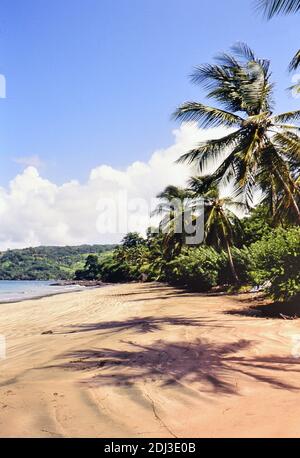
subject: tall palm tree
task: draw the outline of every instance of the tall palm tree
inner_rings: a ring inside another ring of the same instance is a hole
[[[197,84],[202,84],[208,91],[208,98],[214,98],[221,107],[213,107],[195,102],[186,102],[175,111],[175,117],[183,121],[199,121],[202,127],[212,127],[223,126],[232,130],[224,137],[203,142],[180,158],[179,162],[198,163],[200,173],[204,172],[207,166],[215,167],[210,179],[214,183],[234,181],[236,187],[243,189],[247,198],[247,202],[251,204],[254,190],[257,186],[262,176],[267,174],[272,178],[279,182],[286,198],[290,202],[300,224],[300,210],[296,200],[300,190],[291,171],[291,163],[300,162],[300,128],[294,124],[300,122],[300,110],[279,114],[273,114],[273,85],[270,81],[269,61],[258,59],[250,48],[244,44],[237,44],[233,49],[233,54],[223,54],[218,56],[216,65],[205,64],[197,67],[192,76],[192,81]],[[299,168],[296,173],[298,179],[299,174]],[[215,163],[220,163],[216,168]]]
[[[234,243],[239,237],[242,229],[239,218],[237,215],[238,212],[245,212],[247,206],[243,202],[239,191],[232,191],[231,194],[225,197],[221,197],[219,189],[216,185],[211,186],[208,177],[192,177],[189,181],[190,188],[194,195],[194,198],[199,198],[203,199],[204,207],[204,240],[207,244],[219,249],[226,249],[228,260],[233,279],[238,283],[239,279],[234,264],[231,250]]]

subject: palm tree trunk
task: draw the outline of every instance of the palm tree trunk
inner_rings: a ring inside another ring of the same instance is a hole
[[[290,188],[282,177],[280,173],[277,173],[277,175],[282,183],[284,187],[284,188],[291,200],[291,202],[297,216],[299,222],[300,224],[300,210],[296,201],[294,197],[293,193]]]
[[[297,215],[298,221],[300,225],[300,211],[296,201],[294,197],[291,192],[290,198],[291,197],[292,204],[294,208]]]
[[[227,239],[225,239],[226,247],[228,258],[229,263],[232,274],[234,279],[236,283],[239,283],[239,278],[235,269],[235,267],[233,261],[232,255],[229,243]]]

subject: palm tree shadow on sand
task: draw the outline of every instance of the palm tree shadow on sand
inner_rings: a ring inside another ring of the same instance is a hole
[[[65,329],[55,332],[57,334],[72,334],[88,332],[98,331],[102,334],[112,334],[124,331],[133,331],[136,333],[152,333],[163,329],[164,326],[183,326],[190,327],[188,326],[197,327],[224,327],[222,324],[218,325],[216,320],[211,320],[204,317],[191,318],[187,318],[179,316],[164,316],[162,317],[149,316],[141,318],[139,317],[134,317],[126,320],[88,323],[73,325],[69,326]]]
[[[251,347],[252,343],[246,340],[242,340],[229,344],[218,345],[198,339],[191,343],[183,342],[173,343],[160,340],[150,345],[141,345],[131,342],[121,342],[126,345],[126,349],[122,350],[109,349],[105,348],[100,349],[80,350],[68,353],[61,357],[67,361],[57,366],[66,369],[86,372],[92,374],[82,382],[94,387],[105,386],[130,386],[140,381],[160,383],[161,387],[191,384],[200,392],[221,393],[230,395],[239,393],[237,378],[242,375],[258,382],[268,384],[275,388],[297,391],[299,388],[287,382],[289,372],[300,372],[300,360],[290,357],[269,356],[255,357],[242,357],[239,353]]]

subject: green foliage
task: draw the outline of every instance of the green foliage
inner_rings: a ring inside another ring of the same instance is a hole
[[[76,276],[80,279],[100,279],[106,282],[117,283],[133,281],[140,281],[145,274],[144,280],[153,281],[165,281],[171,284],[199,291],[207,291],[218,285],[232,286],[235,282],[226,251],[217,251],[212,247],[205,245],[198,247],[184,247],[179,255],[170,259],[165,254],[164,238],[162,234],[154,234],[149,231],[146,240],[135,236],[126,237],[123,244],[100,257],[91,255],[87,257],[84,269],[77,272]],[[263,285],[268,283],[268,290],[275,299],[286,300],[295,296],[300,292],[300,228],[283,229],[283,228],[272,229],[264,208],[258,208],[251,217],[243,221],[246,244],[242,247],[231,247],[232,259],[241,284]],[[130,243],[134,238],[138,243]]]
[[[242,240],[244,245],[248,246],[255,242],[259,240],[263,237],[268,235],[273,228],[272,225],[272,219],[269,214],[269,210],[265,205],[260,205],[252,211],[251,215],[245,218],[241,221],[241,225],[243,230],[243,236]]]
[[[233,261],[239,280],[241,284],[247,284],[251,283],[251,279],[250,272],[252,264],[251,254],[248,247],[239,248],[235,247],[232,250],[232,255]],[[228,256],[225,252],[221,252],[220,265],[218,284],[221,285],[230,285],[234,283],[234,281],[228,260]]]
[[[130,278],[127,266],[122,263],[116,257],[116,252],[111,252],[102,257],[101,261],[99,263],[99,272],[101,280],[105,282],[115,283],[119,283],[133,280]]]
[[[130,240],[129,247],[128,246],[128,238],[124,238],[122,246],[118,247],[112,252],[102,258],[99,263],[99,274],[102,280],[102,281],[114,283],[140,280],[142,273],[142,265],[146,262],[149,251],[148,247],[145,245],[145,241],[141,238],[139,239],[135,238],[135,240],[139,240],[137,244],[132,244]]]
[[[94,280],[99,279],[100,275],[100,272],[99,259],[97,255],[92,254],[87,256],[84,268],[80,269],[75,272],[75,279],[80,280]]]
[[[199,291],[206,291],[217,285],[221,260],[220,255],[213,248],[201,246],[203,247],[196,248],[184,249],[180,255],[170,262],[166,270],[166,279],[172,284],[183,286]]]
[[[113,248],[113,246],[107,245],[84,245],[76,247],[67,246],[65,247],[42,247],[30,248],[19,250],[9,250],[0,254],[0,280],[64,280],[74,278],[75,271],[83,267],[87,256],[91,254],[99,255]]]
[[[127,234],[126,234],[122,241],[122,246],[125,248],[132,248],[136,247],[145,243],[145,240],[136,232],[131,232]]]
[[[163,237],[159,234],[153,234],[149,231],[146,241],[136,233],[132,238],[132,233],[123,239],[122,245],[118,246],[115,250],[102,256],[99,262],[99,267],[98,278],[105,282],[117,283],[133,281],[139,281],[142,279],[149,281],[161,281],[165,280],[165,266],[168,264],[164,256],[163,243]],[[133,239],[138,243],[131,243]]]
[[[256,284],[269,283],[268,289],[273,298],[281,300],[286,300],[294,297],[300,293],[300,227],[286,230],[282,228],[273,231],[270,235],[255,243],[250,248],[250,252],[252,260],[252,264],[251,277]]]

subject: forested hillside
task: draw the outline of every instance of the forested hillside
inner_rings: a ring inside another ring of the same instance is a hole
[[[10,250],[0,253],[0,280],[56,280],[60,279],[64,280],[73,278],[75,271],[83,267],[86,259],[89,254],[95,254],[99,255],[112,249],[114,245],[83,245],[81,246],[51,247],[44,246],[33,248]]]

